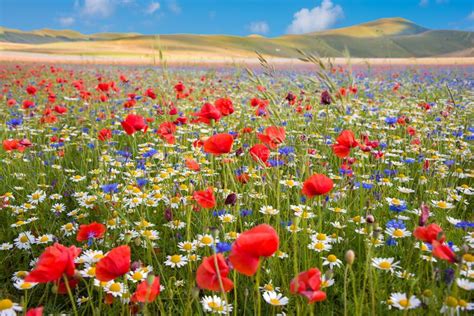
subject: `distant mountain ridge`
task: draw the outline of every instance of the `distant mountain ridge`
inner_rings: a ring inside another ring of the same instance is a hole
[[[211,54],[236,57],[249,55],[257,51],[268,56],[293,58],[298,56],[296,48],[323,56],[342,57],[347,49],[351,56],[364,58],[377,57],[408,57],[454,56],[463,57],[474,56],[474,32],[447,30],[431,30],[402,18],[386,18],[347,27],[297,35],[285,35],[271,38],[258,35],[243,36],[178,34],[166,35],[145,35],[137,33],[99,33],[88,35],[72,30],[55,30],[45,29],[30,31],[22,31],[0,27],[0,48],[4,50],[53,54],[108,55],[120,55],[153,54],[157,47],[168,53],[179,53],[186,52],[190,54],[204,52]]]

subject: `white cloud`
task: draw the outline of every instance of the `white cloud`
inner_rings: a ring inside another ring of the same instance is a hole
[[[115,1],[111,0],[85,0],[83,5],[81,9],[81,13],[84,15],[89,16],[94,16],[103,17],[103,18],[111,16],[114,11],[115,7]]]
[[[146,11],[147,14],[152,14],[158,10],[160,9],[160,3],[156,2],[151,2],[145,11]]]
[[[250,31],[250,32],[258,34],[266,34],[268,33],[270,29],[268,23],[265,21],[254,21],[256,22],[251,22],[248,28]]]
[[[287,27],[287,33],[292,34],[299,34],[323,30],[327,29],[334,25],[337,21],[344,16],[343,10],[341,6],[335,5],[329,0],[323,0],[320,6],[317,6],[311,9],[304,8],[294,14],[292,23]]]
[[[471,12],[467,17],[468,20],[473,21],[474,21],[474,11],[471,11]]]
[[[429,0],[420,0],[419,5],[419,6],[424,7],[428,6],[429,2]]]
[[[60,17],[58,20],[60,25],[64,27],[69,26],[70,26],[75,23],[75,18],[73,17]]]
[[[176,14],[180,14],[182,10],[178,3],[174,0],[170,0],[169,2],[168,0],[168,8],[172,13]]]

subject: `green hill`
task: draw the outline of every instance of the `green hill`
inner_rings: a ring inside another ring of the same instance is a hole
[[[168,53],[179,53],[198,54],[202,52],[217,55],[236,57],[245,57],[257,51],[269,56],[290,58],[297,57],[296,48],[323,56],[342,57],[347,49],[353,57],[393,57],[472,56],[474,45],[474,32],[442,30],[430,30],[405,19],[399,18],[387,18],[343,28],[298,35],[287,35],[271,38],[256,35],[246,36],[175,34],[171,35],[143,35],[135,33],[101,33],[86,35],[70,30],[38,30],[28,32],[4,28],[0,28],[0,48],[5,50],[57,54],[106,55],[114,54],[137,55],[154,54],[157,46]]]

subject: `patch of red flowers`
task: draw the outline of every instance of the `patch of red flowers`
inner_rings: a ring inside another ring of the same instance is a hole
[[[203,191],[195,191],[193,194],[193,199],[197,202],[200,207],[205,208],[214,208],[216,205],[216,201],[213,192],[213,188],[210,187]]]
[[[203,145],[204,149],[205,152],[210,153],[214,155],[219,155],[228,153],[232,150],[233,140],[234,139],[232,135],[225,133],[221,134],[217,134],[210,137],[205,141]]]
[[[331,191],[334,185],[333,181],[325,175],[321,174],[314,174],[306,180],[303,184],[302,193],[307,197],[311,198],[318,195],[324,195]]]
[[[103,237],[106,231],[106,226],[100,223],[94,222],[87,225],[80,225],[76,240],[80,242],[84,241],[88,241],[92,239],[99,239]]]
[[[131,252],[130,247],[126,245],[122,245],[113,249],[103,258],[97,263],[96,268],[96,278],[101,281],[110,281],[127,273],[130,269]]]
[[[341,158],[347,157],[350,153],[350,150],[358,145],[358,143],[356,140],[353,132],[349,130],[345,130],[337,137],[336,142],[337,143],[333,145],[333,151],[335,155]]]
[[[232,281],[227,277],[230,269],[221,253],[204,258],[197,270],[196,280],[197,284],[201,289],[205,289],[213,291],[221,291],[220,281],[222,283],[222,287],[225,292],[230,291],[234,286]]]
[[[326,299],[326,293],[320,290],[321,286],[321,272],[316,268],[312,268],[308,270],[300,273],[293,279],[290,284],[290,289],[291,293],[298,294],[305,296],[308,300],[309,304],[316,302],[323,301]]]

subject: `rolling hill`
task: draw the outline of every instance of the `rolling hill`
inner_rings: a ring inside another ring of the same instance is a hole
[[[246,36],[177,34],[169,35],[145,35],[134,33],[100,33],[87,35],[71,30],[55,30],[43,29],[28,32],[4,28],[0,28],[0,49],[11,52],[20,52],[90,56],[148,56],[155,55],[159,49],[170,55],[196,55],[236,57],[253,56],[255,51],[271,57],[293,58],[298,56],[296,48],[323,56],[334,57],[342,57],[347,49],[352,57],[371,58],[399,58],[449,56],[465,57],[474,56],[474,32],[447,30],[430,30],[405,19],[399,18],[387,18],[348,27],[298,35],[286,35],[272,38],[255,35]]]

